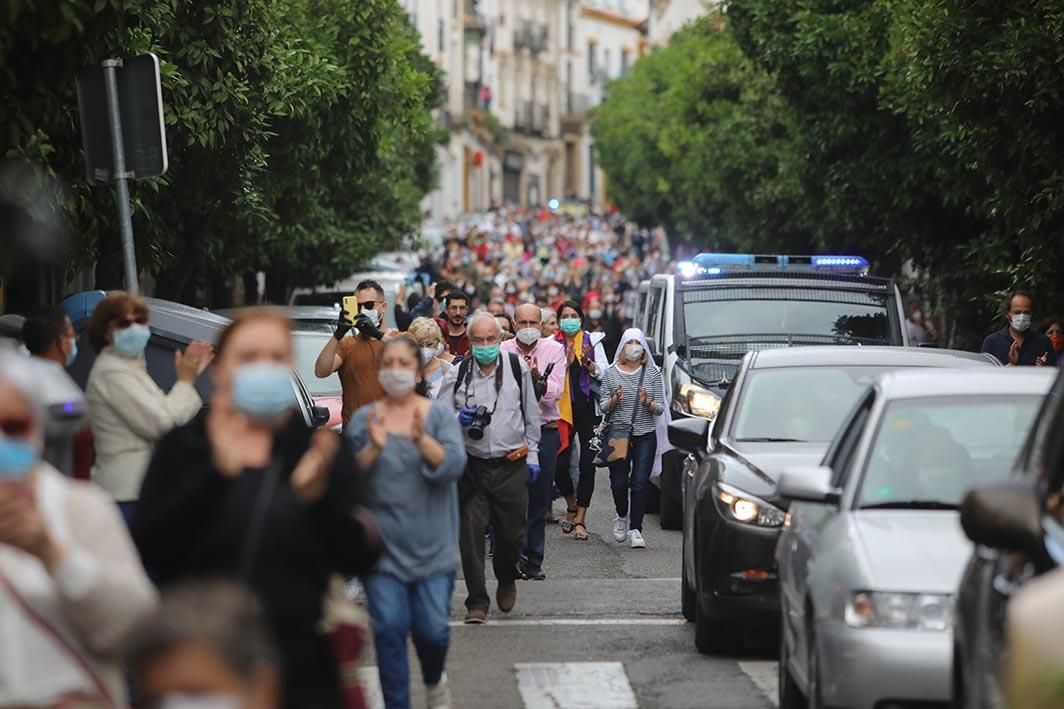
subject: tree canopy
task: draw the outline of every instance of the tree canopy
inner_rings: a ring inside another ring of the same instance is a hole
[[[970,344],[988,328],[993,303],[1003,291],[1020,285],[1034,288],[1046,309],[1064,309],[1064,288],[1054,276],[1064,262],[1061,216],[1064,178],[1056,158],[1062,146],[1064,7],[1048,0],[1002,3],[989,0],[731,0],[725,14],[715,13],[686,27],[665,47],[640,60],[631,75],[610,85],[610,96],[597,113],[594,134],[617,206],[717,248],[791,249],[804,243],[815,249],[861,251],[889,273],[908,261],[927,277],[916,284],[957,317],[961,343]],[[659,188],[648,208],[646,186]]]
[[[76,239],[77,265],[96,262],[99,287],[119,286],[121,267],[112,193],[85,184],[74,79],[78,71],[107,57],[155,52],[161,59],[170,169],[162,178],[138,181],[132,185],[138,262],[156,276],[159,295],[191,301],[196,290],[247,272],[265,270],[276,294],[291,286],[312,285],[344,278],[379,250],[393,246],[418,227],[420,198],[434,186],[437,128],[430,111],[441,101],[442,79],[437,67],[421,52],[419,38],[394,0],[222,0],[206,3],[171,0],[63,0],[54,4],[9,0],[0,18],[0,100],[7,114],[0,136],[0,155],[35,161],[72,186],[65,213]]]

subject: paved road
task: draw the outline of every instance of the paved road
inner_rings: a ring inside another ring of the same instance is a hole
[[[591,540],[580,543],[562,534],[557,526],[548,526],[546,581],[519,583],[518,605],[508,616],[493,610],[486,626],[462,626],[464,586],[459,580],[452,611],[452,644],[448,671],[456,708],[558,707],[600,709],[629,707],[767,709],[775,704],[776,666],[773,642],[748,638],[746,651],[739,657],[704,657],[693,647],[693,629],[680,616],[679,583],[680,533],[660,530],[656,516],[648,516],[645,527],[648,549],[632,550],[611,538],[613,513],[607,475],[601,471],[589,520]],[[414,706],[424,706],[419,676],[412,656]]]

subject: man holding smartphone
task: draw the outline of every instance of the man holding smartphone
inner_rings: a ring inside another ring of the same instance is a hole
[[[334,336],[324,346],[315,363],[315,374],[320,378],[326,378],[338,371],[342,389],[342,420],[345,428],[354,412],[362,406],[382,398],[384,394],[377,377],[377,361],[382,345],[381,340],[388,334],[381,329],[387,304],[382,286],[375,281],[367,280],[359,283],[356,288],[355,297],[358,312],[352,312],[354,303],[347,297],[340,312]],[[358,334],[354,337],[345,337],[353,328]]]

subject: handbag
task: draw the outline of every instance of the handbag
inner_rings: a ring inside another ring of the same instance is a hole
[[[591,447],[597,450],[594,462],[597,467],[608,467],[610,463],[627,459],[630,440],[639,404],[637,400],[633,408],[631,420],[625,424],[609,423],[613,412],[605,418],[596,431],[595,442]],[[646,371],[646,365],[641,366],[639,382],[636,388],[638,400],[638,391],[642,388]]]

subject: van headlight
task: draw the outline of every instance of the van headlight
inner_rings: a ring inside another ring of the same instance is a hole
[[[756,497],[731,486],[718,482],[714,487],[714,496],[718,509],[725,518],[737,522],[755,526],[772,528],[779,527],[783,524],[786,513],[773,505]]]
[[[844,621],[851,627],[859,628],[870,627],[943,631],[952,627],[954,599],[951,594],[924,594],[862,591],[853,593],[844,611]]]
[[[689,377],[677,368],[673,390],[672,402],[673,410],[682,414],[713,420],[719,411],[721,403],[721,399],[718,395],[706,388],[692,382]]]

